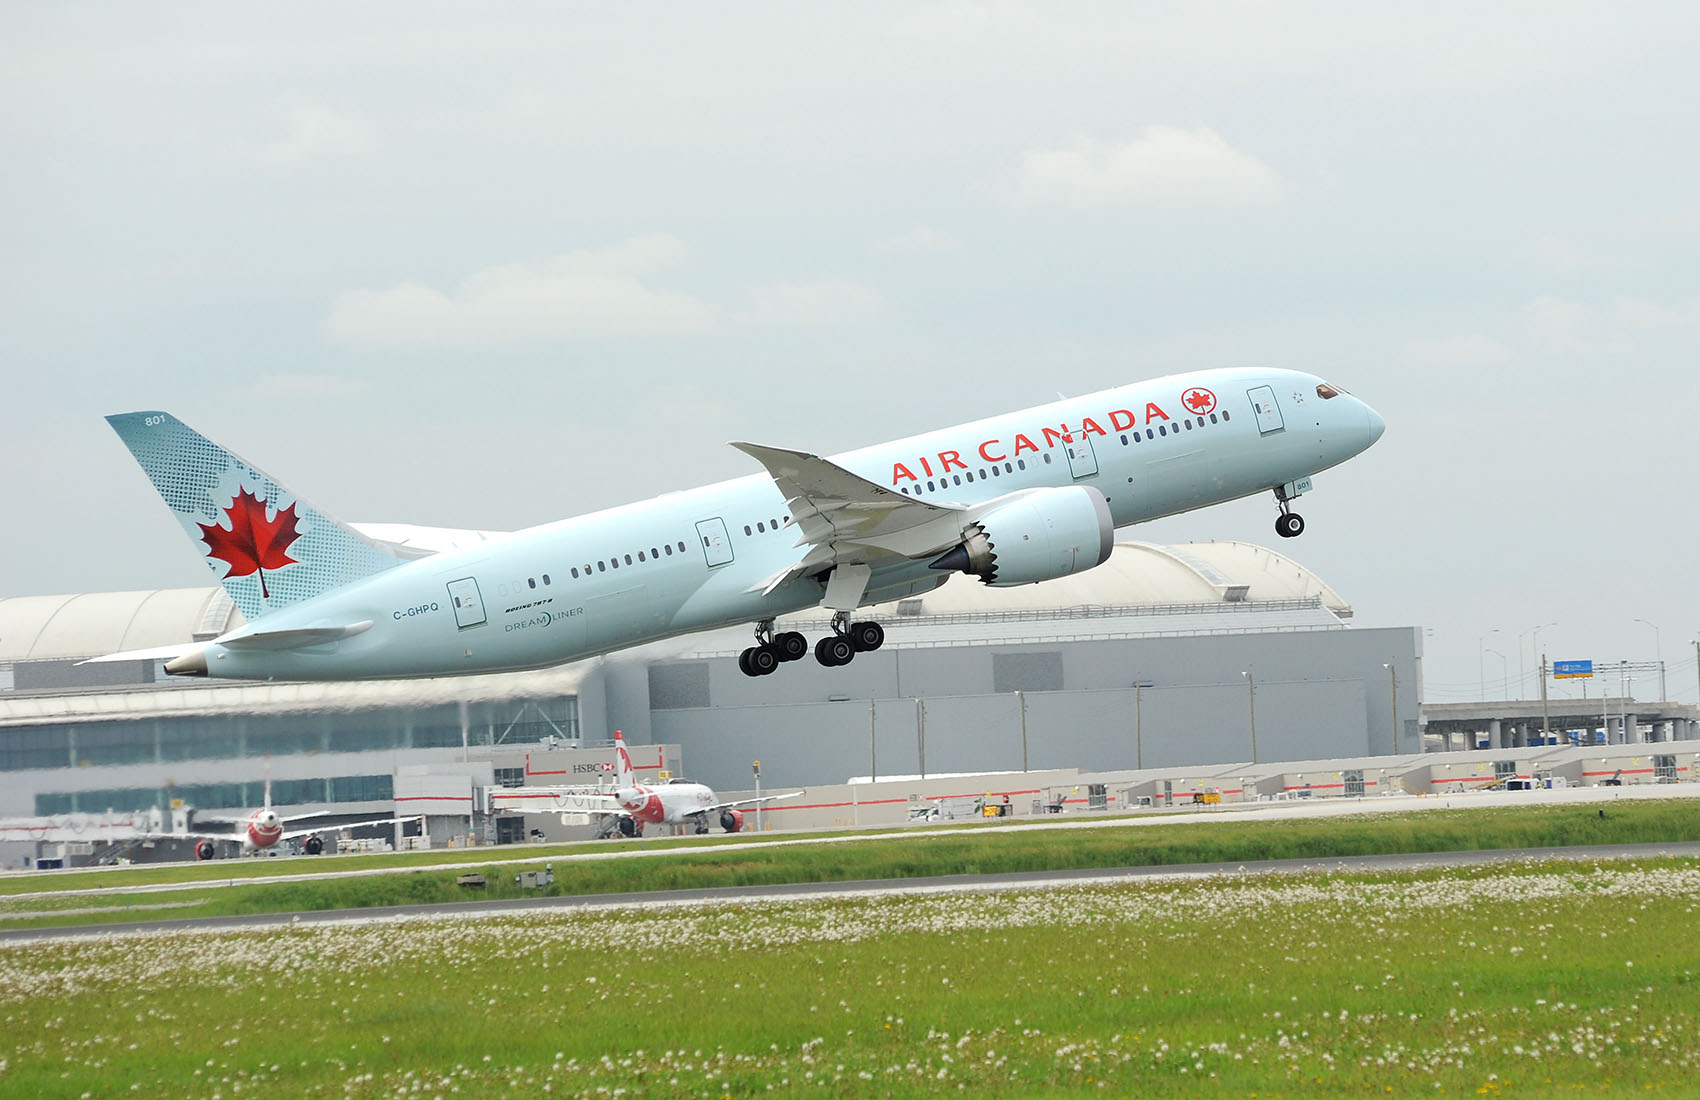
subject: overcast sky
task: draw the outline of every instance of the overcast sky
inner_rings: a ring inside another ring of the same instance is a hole
[[[7,3],[0,10],[0,596],[198,585],[208,575],[102,416],[137,409],[168,409],[343,519],[510,529],[755,470],[726,440],[744,438],[827,453],[1161,374],[1215,366],[1264,365],[1313,370],[1374,404],[1390,427],[1370,453],[1317,478],[1301,540],[1275,540],[1273,501],[1263,496],[1131,531],[1159,542],[1237,538],[1278,545],[1336,587],[1364,625],[1425,627],[1429,701],[1534,688],[1534,636],[1553,658],[1667,660],[1671,697],[1695,701],[1700,517],[1695,494],[1700,354],[1700,5],[1494,4],[822,4],[222,5]]]

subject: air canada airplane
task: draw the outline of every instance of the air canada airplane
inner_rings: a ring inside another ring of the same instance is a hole
[[[828,457],[745,442],[733,443],[765,472],[497,536],[447,531],[449,547],[434,554],[387,529],[340,524],[265,474],[163,412],[133,412],[108,418],[248,622],[208,642],[100,659],[164,658],[171,674],[253,679],[326,680],[428,676],[542,667],[686,633],[752,623],[756,642],[738,658],[741,671],[757,677],[807,655],[811,645],[799,631],[774,632],[775,618],[817,605],[831,611],[831,629],[812,646],[821,666],[841,666],[884,643],[884,629],[855,611],[928,591],[960,571],[998,588],[1034,583],[1091,569],[1109,558],[1115,529],[1263,492],[1275,496],[1277,534],[1293,538],[1305,528],[1290,502],[1311,488],[1311,477],[1364,451],[1382,435],[1385,422],[1368,404],[1310,374],[1278,369],[1218,369],[1145,381]]]
[[[246,815],[235,817],[195,815],[192,825],[165,835],[196,839],[195,852],[198,861],[215,858],[217,842],[240,842],[240,854],[245,856],[275,848],[281,841],[303,838],[302,850],[311,855],[322,854],[324,836],[360,826],[401,823],[418,818],[371,817],[338,824],[299,827],[299,823],[338,815],[330,811],[283,817],[272,807],[269,775],[265,781],[263,806]],[[231,831],[208,832],[195,828],[204,823],[225,824]]]
[[[802,791],[724,802],[705,784],[681,780],[655,785],[640,784],[620,731],[614,733],[617,764],[613,788],[569,787],[518,787],[491,791],[492,807],[530,812],[546,811],[599,819],[598,838],[618,834],[629,837],[641,836],[645,825],[690,826],[698,834],[710,832],[710,820],[717,821],[725,832],[734,833],[744,829],[745,807],[798,796]]]

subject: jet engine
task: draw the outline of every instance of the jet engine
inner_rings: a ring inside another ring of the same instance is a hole
[[[743,825],[744,815],[742,811],[731,809],[724,809],[720,815],[720,823],[724,831],[730,833],[740,832]]]
[[[201,840],[196,843],[195,848],[195,855],[197,860],[202,861],[210,860],[214,858],[216,853],[214,843],[209,840]]]
[[[1114,525],[1105,496],[1091,486],[1072,486],[1011,494],[1006,503],[992,502],[988,511],[964,530],[963,542],[930,563],[933,569],[962,572],[980,577],[989,586],[1008,587],[1055,579],[1096,567],[1108,559],[1114,544]]]
[[[641,834],[641,825],[634,818],[628,816],[619,818],[618,829],[621,835],[628,838],[632,838]]]
[[[324,841],[318,834],[313,834],[306,837],[302,843],[302,848],[306,855],[317,855],[322,854],[324,847]]]

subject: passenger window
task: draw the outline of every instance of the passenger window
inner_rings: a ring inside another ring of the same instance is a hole
[[[665,551],[668,556],[671,556],[673,553],[673,548],[671,544],[667,544],[665,547]]]
[[[686,549],[686,544],[681,540],[677,545],[680,553],[684,553]],[[705,546],[709,545],[705,538]]]
[[[617,570],[619,567],[619,559],[617,555],[609,560],[611,567]]]
[[[1158,425],[1158,432],[1160,436],[1167,436],[1167,425]]]
[[[747,537],[753,534],[752,530],[750,526],[746,524],[743,528]]]
[[[1016,461],[1018,468],[1024,471],[1026,467],[1024,458]]]
[[[1183,421],[1186,430],[1192,430],[1194,426],[1190,418]]]
[[[1211,424],[1215,424],[1218,423],[1218,418],[1216,413],[1211,413],[1209,419]]]
[[[650,556],[652,560],[656,560],[661,556],[657,549],[652,546],[650,550]]]
[[[534,589],[538,586],[535,578],[528,578],[527,581],[528,586],[530,589]]]
[[[969,483],[973,483],[974,477],[973,473],[974,472],[970,471],[966,474],[966,478]]]
[[[757,533],[766,533],[766,528],[764,523],[758,521],[756,527]]]
[[[599,560],[596,564],[598,572],[606,572],[606,566],[604,561]]]
[[[632,555],[628,553],[625,556],[625,562],[628,566],[632,564]]]
[[[637,558],[639,562],[643,562],[646,560],[645,553],[641,550],[637,553]]]
[[[1043,456],[1043,461],[1047,464],[1052,464],[1052,457],[1051,453],[1047,452]]]
[[[927,484],[928,491],[930,492],[935,490],[935,483],[930,480]]]
[[[578,567],[572,567],[570,573],[572,579],[578,579],[579,575],[579,571]]]
[[[962,480],[961,475],[953,475],[954,479],[954,484],[958,486],[962,485]]]
[[[1147,428],[1145,432],[1145,437],[1147,440],[1151,440],[1155,438],[1155,434],[1154,429]]]
[[[551,582],[549,574],[543,574],[542,579],[545,586],[551,585]]]
[[[1229,412],[1226,410],[1222,410],[1221,415],[1223,421],[1226,422],[1231,419]]]

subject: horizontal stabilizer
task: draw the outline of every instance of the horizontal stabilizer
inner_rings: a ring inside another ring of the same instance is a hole
[[[173,645],[113,653],[94,657],[78,662],[79,665],[131,661],[169,661],[189,652],[199,649],[202,643],[192,642],[185,642]]]
[[[217,639],[217,644],[236,650],[277,650],[292,649],[333,642],[363,633],[373,626],[373,621],[368,619],[342,626],[268,630],[258,630]]]

